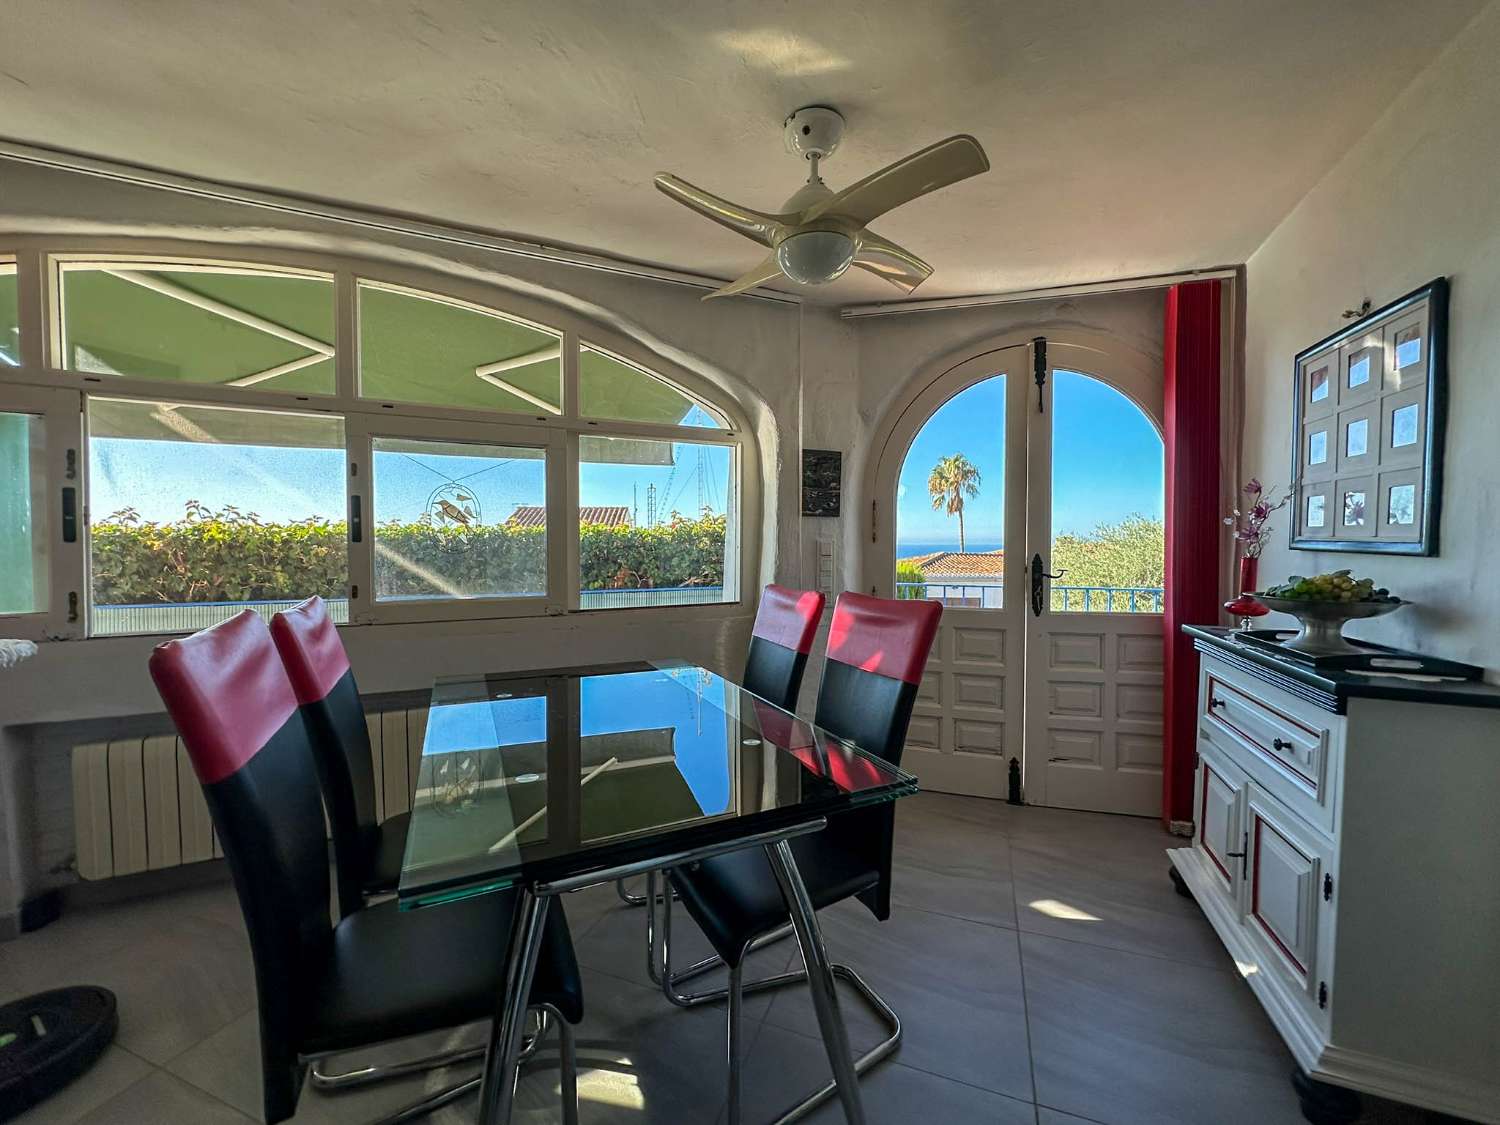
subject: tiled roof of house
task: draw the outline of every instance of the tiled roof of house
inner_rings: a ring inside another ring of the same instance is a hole
[[[623,506],[580,506],[579,511],[579,524],[601,524],[607,526],[632,526],[630,507]],[[533,527],[546,527],[546,511],[543,506],[518,506],[506,522],[507,526],[524,528]]]
[[[897,564],[909,564],[917,566],[928,578],[987,576],[1004,577],[1004,550],[988,552],[969,553],[943,551],[899,559]]]

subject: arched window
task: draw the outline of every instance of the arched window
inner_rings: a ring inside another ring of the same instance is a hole
[[[475,286],[460,294],[420,288],[349,262],[311,258],[286,262],[67,253],[40,257],[51,274],[50,323],[21,324],[14,261],[0,258],[0,421],[0,457],[28,465],[26,487],[0,499],[0,511],[30,512],[53,486],[45,442],[51,412],[85,416],[86,434],[73,510],[83,551],[46,549],[51,531],[26,525],[22,551],[40,560],[14,592],[0,578],[0,615],[25,631],[99,635],[197,629],[249,606],[267,614],[314,593],[325,597],[337,621],[376,623],[739,601],[739,488],[743,433],[727,411],[618,351],[585,341],[562,310],[495,308]],[[60,628],[46,586],[83,591],[87,592]],[[40,366],[25,367],[19,338],[33,330],[42,342]]]

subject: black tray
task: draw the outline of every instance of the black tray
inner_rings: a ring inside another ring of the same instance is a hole
[[[1286,648],[1281,642],[1296,635],[1296,629],[1252,629],[1235,631],[1228,634],[1232,640],[1277,658],[1320,672],[1348,672],[1399,673],[1446,677],[1464,680],[1480,680],[1484,669],[1476,666],[1346,637],[1349,643],[1362,650],[1358,653],[1321,655],[1306,653]]]

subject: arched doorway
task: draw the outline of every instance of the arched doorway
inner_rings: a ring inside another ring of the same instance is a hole
[[[908,762],[926,788],[999,797],[1006,794],[1010,760],[1020,762],[1028,803],[1156,816],[1161,788],[1163,501],[1160,364],[1106,340],[1031,340],[1002,345],[932,374],[894,417],[875,470],[876,517],[866,562],[872,588],[889,596],[937,598],[946,604],[943,625],[919,694],[908,743]]]

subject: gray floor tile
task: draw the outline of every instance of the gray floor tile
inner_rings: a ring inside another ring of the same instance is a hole
[[[723,1104],[726,1079],[723,1017],[718,1009],[681,1010],[666,1004],[654,990],[595,971],[584,970],[585,1020],[578,1030],[580,1117],[583,1125],[640,1125],[644,1122],[713,1122]],[[517,1125],[540,1125],[557,1121],[557,1072],[539,1065],[524,1075],[517,1095],[523,1100],[515,1116]]]
[[[149,912],[154,924],[143,930],[126,917],[130,911],[116,910],[125,928],[135,934],[131,942],[98,955],[81,953],[72,935],[60,943],[63,952],[56,956],[37,945],[27,949],[27,991],[83,983],[100,985],[116,993],[119,1016],[117,1044],[155,1064],[163,1064],[255,1006],[253,968],[244,931],[180,912],[169,920],[154,909]],[[51,927],[25,937],[45,937]]]
[[[1218,938],[1196,904],[1176,893],[1166,874],[1168,862],[1163,851],[1160,861],[1084,854],[1060,854],[1054,850],[1033,850],[1027,843],[1017,842],[1011,851],[1017,920],[1021,930],[1227,969],[1231,963]]]
[[[1008,838],[993,819],[966,814],[966,805],[933,801],[924,794],[909,801],[927,799],[929,803],[910,813],[899,807],[894,850],[892,897],[893,904],[1014,928],[1016,921]]]
[[[1215,969],[1025,933],[1020,935],[1038,1103],[1117,1125],[1198,1125],[1202,1123],[1272,1125],[1301,1119],[1288,1079],[1293,1062],[1251,993],[1233,974]]]
[[[79,1119],[78,1125],[217,1125],[248,1125],[252,1120],[232,1108],[163,1071],[155,1071]]]
[[[1043,1106],[1037,1106],[1037,1125],[1097,1125],[1090,1119],[1071,1115]]]
[[[110,1046],[80,1078],[58,1092],[44,1102],[13,1120],[13,1125],[73,1125],[90,1112],[147,1076],[152,1070],[151,1065],[117,1046]]]
[[[861,906],[843,904],[820,913],[820,923],[831,959],[851,965],[889,1003],[903,1021],[903,1038],[898,1059],[906,1065],[1030,1102],[1032,1090],[1016,931],[943,915],[898,908],[888,922],[876,922]],[[764,1022],[815,1037],[820,1034],[806,986],[779,992]],[[885,1030],[851,990],[840,987],[840,1005],[857,1052],[884,1038]]]
[[[184,1081],[208,1093],[251,1118],[261,1118],[262,1092],[257,1013],[251,1011],[170,1062],[166,1069]],[[328,1095],[305,1086],[293,1121],[299,1125],[326,1125],[373,1120],[480,1072],[477,1063],[442,1069]],[[488,1025],[472,1025],[349,1053],[330,1060],[330,1069],[409,1059],[484,1041]],[[475,1101],[469,1097],[426,1117],[432,1125],[467,1125],[473,1118]]]
[[[575,932],[575,947],[580,965],[653,989],[646,967],[645,909],[628,907],[617,901],[615,906],[603,912],[595,924],[580,937]],[[672,957],[674,968],[681,969],[713,953],[712,948],[685,908],[678,902],[672,909]],[[747,977],[760,977],[785,971],[794,960],[801,965],[795,940],[789,938],[752,954],[746,963]],[[683,991],[694,992],[725,986],[728,973],[718,968],[681,985]],[[744,1015],[753,1023],[762,1019],[773,998],[768,992],[748,995]],[[658,1000],[664,1008],[672,1006],[658,991]],[[710,1005],[711,1010],[723,1011],[718,1005]]]
[[[861,1079],[861,1098],[869,1125],[908,1125],[920,1121],[998,1125],[1033,1125],[1035,1110],[1032,1104],[907,1067],[892,1058],[879,1065]],[[831,1072],[821,1040],[767,1024],[756,1033],[750,1045],[743,1077],[744,1120],[755,1122],[766,1121],[830,1080]],[[845,1120],[836,1095],[806,1120],[817,1125],[837,1125]]]

